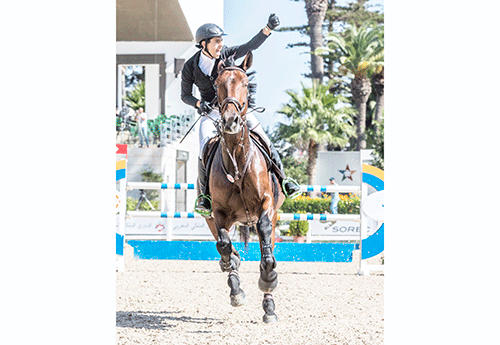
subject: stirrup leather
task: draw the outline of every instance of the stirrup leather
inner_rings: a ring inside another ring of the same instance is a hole
[[[286,190],[285,186],[287,182],[291,182],[298,186],[300,186],[299,185],[295,179],[288,177],[282,181],[282,188],[284,193],[287,198],[294,199],[303,193],[299,190],[289,195],[288,194]]]
[[[195,202],[195,206],[194,211],[195,212],[203,216],[204,217],[210,217],[212,213],[212,208],[211,206],[212,202],[211,197],[207,194],[201,194],[196,198]],[[210,203],[210,205],[209,210],[197,209],[198,201],[200,198],[204,198],[208,200]]]

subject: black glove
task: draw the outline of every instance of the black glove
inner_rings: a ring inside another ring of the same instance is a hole
[[[269,17],[268,21],[267,26],[270,30],[274,30],[275,28],[279,26],[280,22],[278,17],[273,13],[269,16]]]
[[[210,113],[212,110],[212,108],[209,103],[202,99],[200,102],[200,106],[197,109],[198,114],[202,115],[206,115]]]

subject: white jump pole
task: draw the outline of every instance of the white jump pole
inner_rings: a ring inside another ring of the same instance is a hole
[[[306,220],[329,221],[351,221],[360,222],[361,218],[360,214],[304,214],[282,213],[278,213],[278,220]],[[203,218],[202,216],[196,213],[192,212],[171,212],[149,211],[129,211],[127,214],[127,218],[195,218]]]
[[[127,182],[127,190],[141,189],[150,190],[170,189],[185,190],[196,190],[196,184],[184,183],[177,183],[173,184],[150,182]],[[354,193],[362,191],[359,186],[352,186],[314,185],[300,185],[301,192],[346,192]]]

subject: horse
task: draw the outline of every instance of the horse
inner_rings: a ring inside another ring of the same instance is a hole
[[[214,84],[217,96],[221,118],[217,126],[221,141],[213,155],[211,166],[206,168],[209,174],[208,183],[212,201],[212,217],[205,219],[216,241],[216,248],[221,257],[220,264],[222,272],[228,272],[228,284],[230,288],[230,299],[232,307],[245,304],[245,294],[241,288],[238,271],[240,264],[240,255],[231,242],[229,232],[235,224],[248,231],[249,227],[255,227],[260,243],[260,276],[257,285],[264,294],[263,305],[264,312],[263,321],[268,324],[278,321],[275,311],[275,304],[271,293],[278,285],[278,275],[276,271],[277,262],[273,254],[277,213],[285,198],[275,175],[269,170],[264,156],[250,138],[246,120],[246,114],[249,106],[253,85],[250,85],[247,71],[252,65],[253,55],[249,52],[240,66],[236,66],[231,58],[220,61],[217,67],[219,72]]]

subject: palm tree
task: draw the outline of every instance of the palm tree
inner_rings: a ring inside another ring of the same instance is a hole
[[[307,168],[308,184],[312,184],[316,171],[316,165],[318,145],[326,142],[341,147],[345,146],[348,142],[350,137],[354,135],[354,128],[352,121],[353,109],[342,105],[342,103],[348,101],[342,96],[335,96],[329,92],[330,84],[326,85],[322,85],[319,81],[313,79],[312,87],[308,88],[302,84],[302,95],[290,90],[286,91],[292,99],[277,112],[285,115],[293,122],[289,125],[280,124],[277,129],[278,136],[282,138],[286,138],[292,143],[303,147],[307,149],[308,157]]]
[[[384,107],[384,66],[378,66],[375,72],[372,76],[371,79],[373,91],[375,95],[376,100],[375,111],[373,121],[376,122],[380,122],[382,118]],[[378,134],[379,128],[375,125],[375,134]]]
[[[356,150],[362,149],[366,148],[365,128],[366,126],[366,103],[372,91],[370,76],[377,67],[383,65],[384,49],[382,27],[370,27],[368,23],[359,28],[353,25],[341,33],[336,33],[330,32],[326,38],[328,42],[326,47],[321,48],[316,51],[318,54],[334,56],[340,54],[340,66],[339,71],[343,74],[351,77],[350,87],[357,111]]]
[[[145,111],[145,83],[141,81],[137,84],[135,86],[133,90],[127,93],[124,99],[129,102],[129,106],[134,110],[138,110],[141,106]]]
[[[382,57],[382,61],[379,61],[371,78],[372,86],[376,101],[375,111],[373,120],[377,123],[381,121],[382,119],[384,107],[384,66],[383,55]],[[380,26],[378,32],[380,41],[383,46],[384,40],[384,26]],[[376,135],[380,134],[379,131],[379,126],[374,126]]]
[[[311,60],[311,70],[312,72],[311,77],[320,81],[322,81],[324,72],[323,57],[312,53],[322,46],[323,46],[323,39],[322,28],[328,6],[328,0],[305,0],[305,7],[308,20],[310,40]]]

